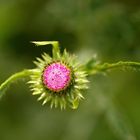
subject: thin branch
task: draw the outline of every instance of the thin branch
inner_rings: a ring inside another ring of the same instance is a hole
[[[0,85],[0,98],[4,95],[7,88],[14,82],[20,79],[27,77],[30,77],[28,76],[34,72],[30,70],[23,70],[23,71],[16,73],[11,76],[5,81]]]
[[[60,53],[59,42],[57,41],[33,41],[31,42],[38,46],[51,45],[53,46],[52,52],[53,54],[53,58],[57,58],[57,54]]]
[[[129,61],[131,62],[127,61],[129,62],[125,61],[127,62],[120,61],[116,63],[109,63],[99,64],[95,64],[95,60],[93,63],[94,63],[93,65],[91,61],[89,61],[86,65],[85,69],[89,75],[93,75],[101,72],[106,72],[113,69],[119,68],[123,69],[124,68],[128,69],[126,68],[130,68],[134,70],[140,70],[140,62],[133,62]]]

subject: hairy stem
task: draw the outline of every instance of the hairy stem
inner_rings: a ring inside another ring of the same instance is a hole
[[[29,77],[29,75],[33,73],[32,70],[24,70],[20,72],[14,74],[5,81],[0,85],[0,98],[3,96],[6,90],[11,84],[12,83],[20,79],[24,78]]]
[[[136,70],[140,70],[140,62],[126,62],[120,61],[116,63],[109,63],[99,64],[95,64],[95,62],[92,63],[91,60],[89,64],[89,61],[86,65],[86,70],[89,75],[93,75],[101,72],[106,72],[113,69],[118,68],[130,68]]]

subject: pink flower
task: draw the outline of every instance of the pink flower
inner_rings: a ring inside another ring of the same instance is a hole
[[[51,64],[46,67],[43,74],[43,82],[47,88],[53,91],[58,92],[64,89],[69,85],[71,78],[71,73],[70,69],[63,64],[59,62],[55,62]]]
[[[57,108],[58,106],[62,109],[64,109],[68,106],[71,108],[75,109],[78,107],[80,100],[84,98],[82,94],[82,91],[88,87],[87,84],[88,83],[86,71],[84,71],[85,67],[85,66],[80,64],[77,60],[75,56],[76,55],[70,55],[65,49],[61,55],[60,50],[60,49],[56,41],[52,42],[34,42],[37,46],[42,45],[52,44],[53,46],[52,57],[45,53],[42,56],[42,58],[37,58],[37,61],[34,61],[37,67],[33,70],[33,74],[29,77],[31,78],[29,82],[32,92],[33,90],[33,95],[39,95],[38,101],[43,99],[43,105],[47,103],[48,102],[50,102],[50,107],[52,108],[53,107]]]

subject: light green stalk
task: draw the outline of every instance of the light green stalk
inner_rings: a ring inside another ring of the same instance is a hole
[[[53,58],[57,58],[57,54],[60,53],[59,42],[57,41],[33,41],[31,42],[38,46],[51,45],[53,46],[52,50],[53,56]]]
[[[28,76],[34,72],[30,70],[24,70],[20,72],[18,72],[16,73],[11,76],[5,81],[0,85],[0,98],[3,96],[7,88],[14,82],[20,79],[26,78],[30,77]]]
[[[140,70],[140,62],[133,62],[129,61],[131,62],[127,61],[125,62],[121,61],[114,63],[109,63],[97,64],[93,59],[91,60],[85,65],[85,69],[86,71],[89,75],[93,75],[99,73],[104,72],[104,73],[114,69],[120,68],[118,69],[129,69],[129,68],[133,70]]]

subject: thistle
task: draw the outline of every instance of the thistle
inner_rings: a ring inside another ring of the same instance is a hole
[[[55,43],[56,47],[52,48],[58,50],[57,52],[53,50],[53,57],[51,58],[48,54],[44,53],[42,56],[42,59],[38,58],[37,57],[37,61],[33,61],[37,67],[35,69],[31,70],[33,74],[30,75],[30,79],[32,79],[28,82],[30,85],[30,87],[33,92],[33,95],[39,95],[38,101],[39,100],[43,100],[43,105],[48,102],[50,102],[50,104],[51,108],[60,106],[61,109],[65,109],[67,105],[74,109],[78,107],[79,102],[83,97],[81,91],[87,88],[88,79],[87,81],[86,77],[87,75],[85,71],[82,70],[82,65],[80,65],[77,61],[75,56],[72,56],[68,54],[66,50],[64,50],[63,54],[60,54],[60,53],[57,42]],[[37,45],[42,45],[41,42],[33,42]]]
[[[52,51],[52,57],[50,57],[47,53],[43,53],[42,58],[38,58],[33,62],[36,66],[36,68],[32,69],[24,70],[13,75],[0,85],[0,98],[5,92],[5,91],[10,84],[20,78],[24,78],[27,77],[29,78],[28,83],[32,92],[33,95],[38,95],[38,100],[42,100],[43,105],[49,102],[51,108],[54,107],[56,108],[59,107],[64,110],[68,105],[71,108],[76,109],[78,106],[81,99],[84,99],[83,95],[84,91],[88,88],[88,83],[87,76],[94,75],[98,73],[104,73],[108,71],[109,70],[116,68],[129,68],[139,70],[140,68],[140,63],[138,62],[122,62],[122,61],[115,63],[111,64],[107,63],[102,63],[104,64],[99,63],[93,58],[88,61],[84,64],[80,64],[78,61],[76,56],[72,55],[69,54],[65,49],[62,54],[60,52],[59,45],[57,41],[44,41],[40,42],[31,42],[33,43],[37,46],[42,46],[50,44],[53,46]]]

